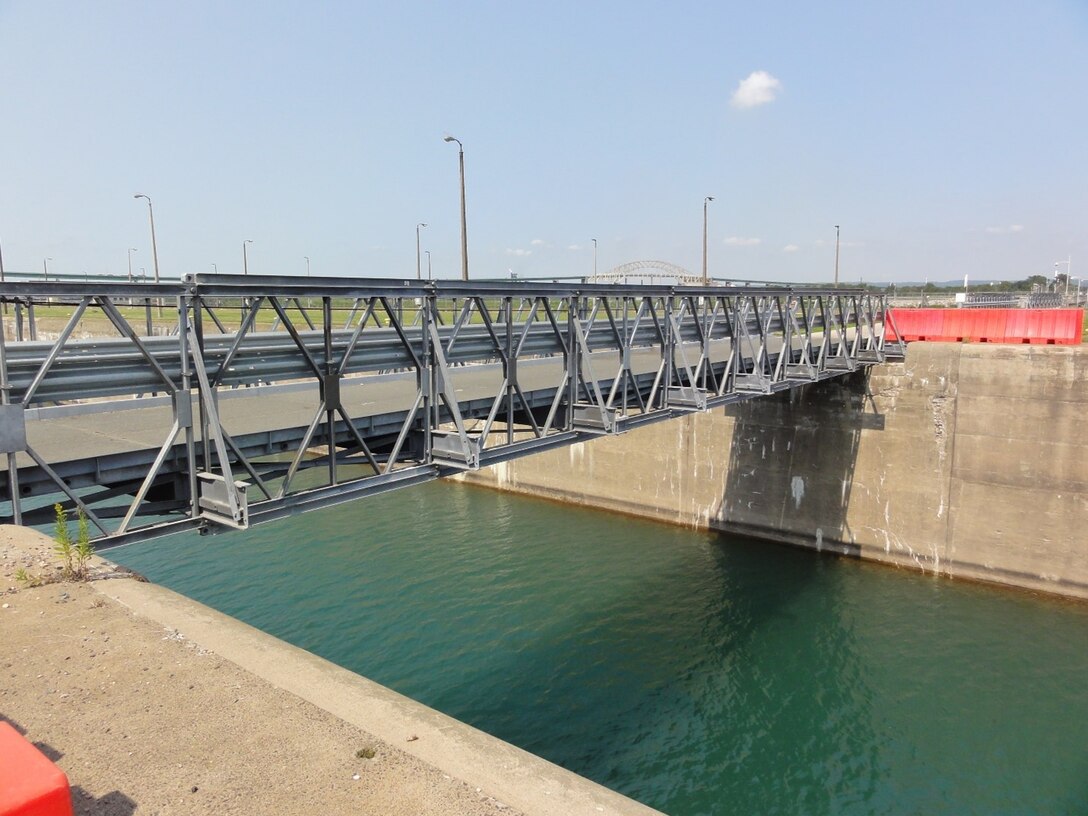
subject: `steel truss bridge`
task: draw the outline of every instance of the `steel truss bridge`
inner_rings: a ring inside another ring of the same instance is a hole
[[[884,344],[885,299],[862,290],[772,286],[629,286],[619,283],[457,282],[197,275],[175,284],[39,282],[0,284],[7,339],[0,337],[0,515],[17,524],[48,524],[55,501],[84,513],[101,545],[121,544],[194,528],[209,532],[240,528],[557,447],[843,375],[903,351]],[[25,338],[24,319],[37,313],[35,339]],[[55,321],[53,339],[44,339],[47,314]]]

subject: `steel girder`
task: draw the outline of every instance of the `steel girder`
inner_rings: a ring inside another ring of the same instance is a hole
[[[5,515],[16,523],[43,521],[53,500],[84,512],[108,545],[190,529],[237,528],[482,466],[824,379],[884,360],[884,299],[861,290],[793,287],[682,287],[516,282],[453,282],[194,276],[178,284],[0,284],[0,300],[38,317],[29,335],[42,336],[42,313],[66,311],[67,319],[54,340],[29,339],[17,324],[14,344],[0,340],[0,453],[6,454]],[[130,423],[142,432],[113,446],[80,441],[81,422],[120,437]],[[167,303],[177,319],[164,336],[152,336],[151,305]],[[93,313],[119,336],[74,339],[77,327]],[[74,441],[58,446],[55,440],[68,434]]]

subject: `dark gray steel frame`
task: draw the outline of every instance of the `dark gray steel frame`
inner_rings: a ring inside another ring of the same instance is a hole
[[[209,531],[254,524],[470,470],[574,442],[826,379],[902,354],[902,345],[885,348],[885,298],[863,290],[770,286],[631,286],[616,284],[368,280],[193,276],[177,285],[48,283],[0,284],[0,300],[32,315],[35,302],[68,303],[74,311],[55,343],[0,343],[0,453],[7,454],[9,520],[22,524],[26,499],[62,492],[65,506],[81,509],[100,532],[102,545],[122,544],[196,527]],[[48,462],[27,442],[25,410],[53,401],[74,414],[102,409],[87,399],[113,399],[157,393],[171,406],[173,421],[157,451],[124,452],[93,462]],[[219,417],[219,399],[225,389],[309,379],[319,384],[319,400],[308,426],[232,437]],[[379,372],[405,372],[416,380],[412,405],[376,416],[352,417],[340,398],[344,379]],[[488,399],[458,399],[456,381],[485,364],[501,368],[501,383]],[[519,379],[518,362],[544,358],[563,360],[554,384],[527,392]],[[70,339],[80,320],[91,308],[100,310],[121,335],[116,341]],[[171,337],[151,337],[151,303],[174,302],[178,318]],[[327,467],[326,485],[292,491],[300,469]],[[117,307],[125,301],[145,305],[145,333],[141,337]],[[254,332],[258,314],[267,307],[275,314],[274,332]],[[216,311],[239,308],[240,328],[231,335]],[[655,353],[656,369],[635,371],[633,354]],[[258,460],[286,446],[293,451],[289,465]],[[345,464],[368,464],[372,475],[342,479]],[[174,498],[149,502],[148,493],[168,482]],[[321,302],[315,323],[302,299]],[[343,329],[334,328],[336,310],[348,312]],[[615,370],[595,373],[615,353]],[[18,453],[25,453],[33,464],[17,465]],[[119,509],[116,501],[128,494],[133,499]],[[250,486],[263,496],[251,503]],[[105,520],[122,517],[115,528]]]

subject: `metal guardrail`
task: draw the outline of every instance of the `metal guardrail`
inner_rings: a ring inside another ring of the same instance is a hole
[[[0,451],[8,459],[2,498],[14,523],[44,518],[58,493],[66,506],[80,509],[110,544],[191,528],[239,527],[490,464],[551,447],[813,382],[885,360],[883,299],[863,290],[792,287],[684,287],[573,283],[475,282],[269,278],[215,275],[190,277],[178,284],[7,283],[0,286],[0,303],[27,309],[47,303],[70,312],[55,341],[0,342]],[[155,394],[159,415],[155,443],[92,455],[76,449],[49,450],[52,430],[133,403],[132,397]],[[244,387],[252,385],[253,405],[280,400],[286,412],[288,393],[312,399],[303,420],[246,415],[246,427],[232,436],[221,412],[251,397]],[[176,334],[153,338],[146,312],[160,302],[176,314]],[[73,339],[75,328],[93,311],[118,333],[114,339]],[[402,388],[400,402],[358,401],[394,381]],[[272,331],[255,331],[263,315],[273,315]],[[127,301],[142,302],[144,308],[125,314]]]

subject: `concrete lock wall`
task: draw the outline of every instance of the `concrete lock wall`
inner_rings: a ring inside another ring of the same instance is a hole
[[[614,438],[604,438],[500,465],[462,478],[475,483],[692,526],[740,533],[919,569],[1088,598],[1088,348],[919,343],[910,345],[906,362],[885,364],[862,373],[651,426]]]

